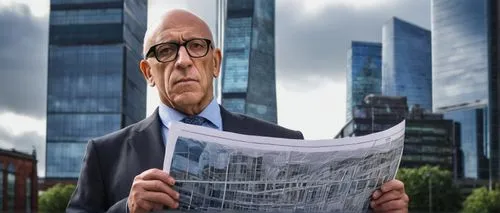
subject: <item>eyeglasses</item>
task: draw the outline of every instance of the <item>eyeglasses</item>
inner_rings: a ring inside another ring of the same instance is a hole
[[[211,40],[207,39],[200,38],[196,38],[187,41],[181,44],[177,43],[171,42],[160,43],[155,45],[150,48],[146,55],[146,58],[152,57],[152,53],[158,61],[164,63],[173,61],[177,58],[180,47],[183,46],[186,48],[188,55],[192,58],[198,58],[206,56],[210,48],[214,48],[211,45]]]

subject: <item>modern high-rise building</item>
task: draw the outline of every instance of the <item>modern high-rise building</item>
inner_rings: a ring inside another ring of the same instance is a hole
[[[377,95],[381,93],[381,84],[382,80],[381,73],[381,64],[382,44],[378,43],[356,41],[352,41],[351,46],[348,50],[347,73],[346,77],[347,79],[347,84],[346,121],[348,122],[353,118],[353,106],[362,104],[365,97],[370,94],[374,94]]]
[[[431,35],[430,31],[395,17],[393,17],[383,25],[382,34],[382,94],[390,96],[406,96],[409,106],[419,105],[423,108],[430,111],[432,108],[432,90]]]
[[[227,2],[226,24],[225,24],[222,78],[222,105],[230,111],[245,114],[277,124],[275,57],[275,0],[232,0]]]
[[[460,123],[462,137],[460,146],[463,154],[463,166],[465,178],[493,180],[500,178],[500,161],[499,136],[500,128],[499,124],[500,114],[498,110],[500,98],[499,64],[500,60],[499,42],[500,8],[498,1],[494,0],[483,0],[479,1],[473,0],[432,0],[431,4],[432,12],[432,44],[433,92],[433,110],[440,113],[444,113],[445,117]]]
[[[227,0],[216,0],[215,15],[216,13],[215,30],[215,40],[216,46],[222,50],[223,52],[224,48],[224,29],[226,18],[227,4]],[[221,100],[220,98],[221,94],[221,86],[220,81],[221,83],[221,77],[214,79],[214,97],[220,104]]]
[[[459,178],[462,170],[460,166],[460,155],[458,149],[460,137],[457,133],[459,125],[452,120],[444,119],[442,114],[437,114],[428,112],[421,108],[417,107],[408,108],[406,97],[372,95],[368,95],[362,104],[356,106],[357,113],[352,118],[342,129],[335,138],[339,138],[365,135],[386,130],[394,126],[404,120],[406,121],[404,149],[400,167],[409,168],[414,168],[426,165],[438,166],[453,172],[455,178]]]
[[[79,175],[82,160],[88,140],[95,137],[101,136],[143,119],[146,111],[146,83],[138,67],[141,57],[143,39],[147,24],[147,1],[125,0],[51,0],[50,11],[47,106],[46,165],[46,179],[76,179]]]

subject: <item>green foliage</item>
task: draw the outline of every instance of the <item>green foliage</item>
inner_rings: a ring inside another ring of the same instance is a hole
[[[463,200],[458,187],[453,182],[452,172],[441,169],[438,167],[425,166],[413,169],[407,168],[398,169],[397,179],[401,180],[405,185],[405,189],[410,199],[409,208],[410,211],[422,211],[426,212],[429,210],[430,202],[430,197],[432,196],[432,208],[433,212],[458,212],[461,208],[461,204]]]
[[[480,188],[474,189],[472,193],[465,200],[463,205],[464,207],[462,213],[483,213],[500,212],[500,189],[497,189],[489,191],[485,186]]]
[[[52,213],[65,212],[67,205],[72,194],[75,190],[76,186],[71,184],[64,185],[62,184],[56,184],[40,195],[39,200],[39,211],[43,213]]]

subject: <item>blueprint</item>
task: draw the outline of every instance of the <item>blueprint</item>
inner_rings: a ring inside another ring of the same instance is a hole
[[[371,194],[384,183],[394,178],[400,163],[404,143],[405,121],[385,131],[359,137],[323,140],[299,140],[252,136],[230,133],[208,128],[180,123],[172,123],[169,127],[168,140],[164,162],[164,168],[176,181],[175,189],[181,194],[179,209],[188,212],[309,212],[315,213],[350,212],[357,213],[367,211]]]

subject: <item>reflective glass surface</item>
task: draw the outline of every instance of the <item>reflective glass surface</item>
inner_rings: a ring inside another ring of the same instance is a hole
[[[487,8],[488,0],[445,0],[437,1],[433,0],[431,4],[432,10],[432,22],[433,76],[433,93],[434,109],[439,110],[444,107],[448,107],[463,104],[474,104],[478,103],[483,104],[487,103],[488,95],[488,71],[489,67],[488,62],[488,24]]]
[[[47,103],[47,133],[46,178],[74,178],[78,177],[87,141],[93,138],[102,136],[143,119],[146,111],[146,84],[138,66],[139,62],[142,58],[142,45],[147,22],[147,1],[123,0],[52,0],[49,42],[48,86]]]
[[[222,75],[222,106],[232,107],[237,106],[234,110],[244,110],[243,113],[248,115],[275,123],[277,122],[276,101],[275,50],[275,38],[274,25],[275,19],[274,15],[275,9],[275,4],[274,0],[238,0],[234,1],[228,1],[227,20],[225,24],[224,54]],[[234,105],[234,98],[241,99],[237,101],[238,105]],[[243,106],[239,105],[243,102]]]
[[[431,35],[430,31],[417,26],[397,18],[393,18],[383,26],[382,71],[382,94],[392,96],[406,96],[409,107],[418,104],[423,108],[430,110],[432,109],[432,90],[431,49]]]
[[[486,108],[481,108],[477,109],[467,109],[447,112],[444,115],[446,119],[451,119],[460,124],[460,152],[462,158],[461,161],[463,165],[460,165],[463,170],[463,176],[467,178],[487,178],[488,166],[486,160],[487,158],[486,153],[488,153],[488,147],[486,144],[486,132],[487,128],[485,123],[486,117]]]
[[[224,102],[223,106],[228,110],[232,112],[240,113],[244,114],[245,112],[245,101],[244,99],[230,98],[225,98],[223,104]]]
[[[15,204],[15,191],[16,175],[15,177],[16,170],[15,166],[13,164],[9,164],[7,168],[7,173],[8,171],[7,178],[7,208],[8,212],[14,212]]]
[[[346,114],[346,121],[351,120],[353,115],[353,107],[357,105],[361,105],[366,95],[371,94],[381,94],[381,60],[382,48],[380,43],[358,42],[352,42],[351,47],[348,52],[347,75],[347,101],[346,105],[347,109]]]
[[[247,91],[249,63],[250,41],[252,26],[251,27],[252,17],[242,17],[240,18],[227,18],[225,37],[224,52],[223,76],[222,89],[222,93],[229,92],[245,92]]]
[[[87,144],[86,142],[79,143],[57,142],[53,142],[51,143],[47,143],[46,168],[47,172],[47,176],[52,177],[69,178],[74,177],[78,177],[80,172],[81,165],[86,148]]]
[[[122,9],[111,8],[109,9],[105,9],[83,10],[71,10],[53,11],[50,15],[50,24],[53,25],[83,24],[91,24],[114,23],[121,23],[122,19]]]

